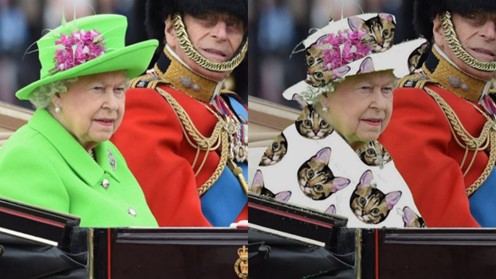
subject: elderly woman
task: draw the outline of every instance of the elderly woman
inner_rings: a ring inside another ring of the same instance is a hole
[[[124,45],[127,22],[125,17],[117,15],[97,15],[74,20],[51,31],[36,42],[42,67],[39,80],[19,90],[16,95],[19,99],[31,101],[36,107],[36,111],[28,123],[13,134],[0,151],[0,197],[15,200],[48,209],[75,215],[81,217],[81,226],[158,226],[148,207],[141,189],[116,147],[108,141],[121,122],[124,112],[125,95],[129,77],[137,76],[146,69],[158,42],[151,40],[129,46]]]
[[[307,60],[307,79],[287,89],[283,94],[286,98],[296,100],[302,105],[303,111],[293,125],[284,130],[266,150],[255,173],[251,188],[254,194],[272,197],[277,200],[322,212],[347,217],[349,227],[419,227],[425,225],[416,207],[409,189],[395,168],[390,156],[377,139],[387,126],[391,117],[395,78],[409,73],[424,46],[425,40],[420,39],[393,46],[395,22],[393,15],[382,14],[363,14],[332,22],[303,41]]]
[[[339,215],[346,218],[348,227],[378,228],[383,227],[424,227],[424,221],[416,207],[408,187],[396,169],[390,156],[377,140],[386,127],[391,117],[395,78],[407,74],[414,68],[424,46],[425,40],[420,39],[393,46],[395,19],[391,14],[361,14],[330,23],[314,33],[302,43],[306,53],[307,79],[287,89],[283,94],[288,99],[294,99],[302,105],[303,111],[294,123],[283,131],[265,151],[255,172],[250,189],[253,194],[274,199],[271,203],[286,203],[326,214]],[[329,243],[337,249],[330,250],[311,245],[311,241],[306,245],[283,238],[274,240],[272,236],[263,233],[264,229],[254,226],[249,239],[254,246],[260,245],[259,252],[270,251],[259,262],[253,257],[254,264],[250,265],[250,275],[259,278],[354,278],[354,243],[341,240]],[[305,235],[301,226],[299,236],[311,238],[314,228]],[[254,218],[250,218],[250,223],[265,225]],[[333,234],[341,235],[342,230],[334,229]],[[282,225],[276,225],[280,233]]]

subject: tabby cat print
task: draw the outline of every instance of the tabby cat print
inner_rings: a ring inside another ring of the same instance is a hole
[[[263,155],[260,161],[259,166],[268,166],[273,165],[279,162],[283,159],[287,152],[288,144],[286,138],[282,132],[281,134],[274,138],[274,140],[269,147],[268,146]]]
[[[320,115],[311,105],[308,105],[303,108],[302,112],[294,123],[299,134],[306,138],[317,140],[323,139],[332,133],[333,129],[329,123],[324,119]]]
[[[275,194],[271,191],[269,189],[265,188],[262,172],[259,170],[257,170],[254,176],[252,184],[250,188],[250,192],[254,194],[259,196],[271,198],[281,202],[286,202],[290,199],[291,195],[291,191],[283,191],[276,194]]]
[[[335,177],[328,165],[330,160],[331,152],[331,148],[327,147],[317,152],[317,154],[302,164],[297,172],[297,176],[300,188],[306,196],[314,200],[323,200],[327,198],[332,194],[344,188],[350,184],[350,180],[342,177]]]
[[[368,34],[361,40],[364,40],[366,44],[372,47],[372,52],[376,53],[384,51],[392,47],[394,38],[395,28],[395,24],[393,16],[388,14],[380,13],[376,17],[366,20],[356,17],[351,17],[347,20],[349,25],[352,30],[363,30]]]
[[[355,216],[361,221],[368,224],[378,224],[385,220],[391,210],[398,202],[402,194],[401,191],[392,192],[385,194],[380,190],[376,188],[376,185],[373,181],[373,176],[372,171],[368,170],[363,173],[357,186],[350,199],[350,207]]]
[[[403,209],[401,214],[403,218],[404,226],[407,227],[413,227],[422,228],[426,226],[424,221],[422,217],[418,216],[412,209],[407,206],[406,205]]]
[[[366,165],[371,166],[378,166],[382,167],[386,164],[392,160],[391,157],[384,147],[376,139],[363,146],[356,151],[359,157]]]

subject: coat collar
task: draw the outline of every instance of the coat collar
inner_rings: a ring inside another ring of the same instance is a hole
[[[434,46],[425,63],[423,64],[422,69],[425,74],[443,86],[444,88],[465,99],[476,103],[480,100],[489,84],[486,82],[472,77],[464,73],[447,60],[440,49],[436,46]]]
[[[115,157],[111,150],[111,143],[107,141],[101,143],[93,149],[96,155],[97,161],[94,160],[77,140],[45,109],[38,109],[29,122],[29,126],[36,130],[50,142],[60,155],[79,177],[89,185],[95,185],[100,181],[105,173],[110,174],[114,179],[119,180],[116,171],[117,167]],[[112,167],[112,160],[115,167]]]
[[[160,78],[169,82],[177,89],[200,101],[207,103],[213,100],[220,92],[224,85],[224,81],[217,82],[198,74],[187,67],[184,62],[180,61],[179,57],[174,54],[173,50],[166,46],[163,52],[154,67],[155,72]]]

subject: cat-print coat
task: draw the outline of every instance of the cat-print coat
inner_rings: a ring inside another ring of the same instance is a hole
[[[284,130],[266,150],[256,171],[251,186],[252,193],[274,199],[280,202],[288,203],[330,214],[336,214],[348,218],[348,227],[423,227],[425,224],[414,202],[408,186],[396,169],[392,159],[379,142],[372,142],[358,151],[354,151],[338,133],[332,130],[322,137],[316,139],[313,135],[319,132],[304,133],[305,112],[312,121],[317,121],[308,110],[304,110],[296,122]]]

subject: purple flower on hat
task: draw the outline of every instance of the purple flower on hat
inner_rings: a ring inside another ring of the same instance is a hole
[[[62,34],[59,40],[54,43],[58,48],[55,53],[54,58],[56,63],[53,72],[64,71],[94,59],[100,56],[104,53],[105,49],[103,45],[103,38],[98,31],[94,30],[87,31],[79,30],[80,31],[75,31],[68,35]]]

